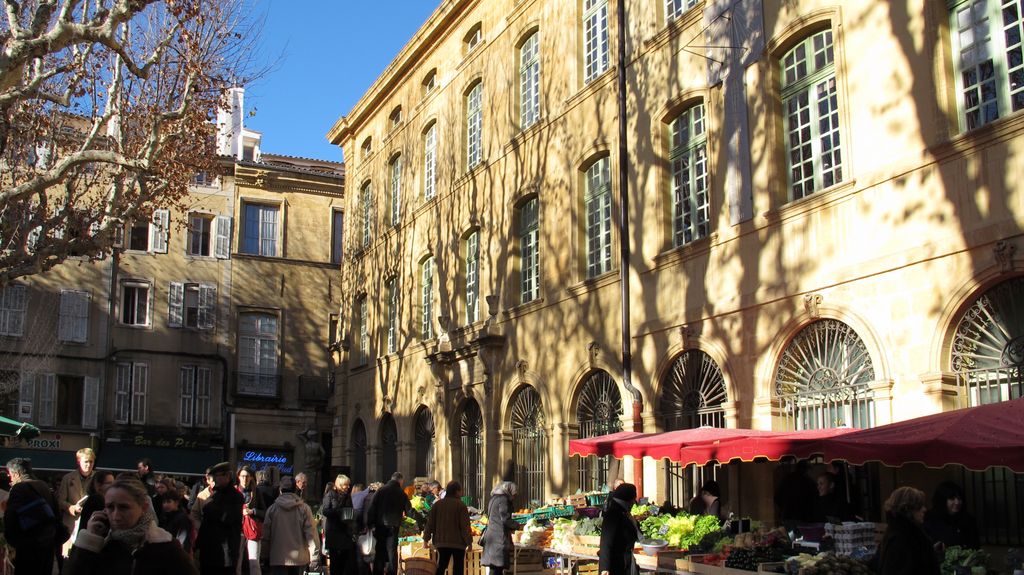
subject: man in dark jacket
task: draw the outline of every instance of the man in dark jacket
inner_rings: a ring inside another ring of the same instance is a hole
[[[355,558],[354,539],[355,525],[354,512],[350,495],[351,485],[350,479],[344,475],[337,475],[332,488],[325,494],[320,511],[326,521],[324,537],[325,539],[324,548],[330,559],[330,575],[336,575],[354,572],[356,567]]]
[[[403,489],[403,475],[399,472],[395,472],[388,483],[376,492],[369,504],[366,520],[368,528],[372,530],[377,542],[373,571],[374,575],[395,575],[397,571],[397,554],[399,531],[406,514],[411,511],[411,504]]]
[[[638,574],[639,572],[633,552],[634,547],[640,535],[637,523],[631,515],[631,508],[636,503],[637,491],[635,485],[624,483],[615,488],[610,495],[601,530],[599,561],[599,571],[601,575],[621,575]]]
[[[199,562],[202,575],[232,575],[235,571],[239,556],[242,528],[242,507],[244,500],[242,495],[232,484],[232,474],[230,464],[225,462],[213,466],[210,470],[212,485],[197,496],[192,508],[192,517],[198,528],[196,547],[199,554]]]
[[[56,553],[62,543],[69,538],[60,517],[56,500],[46,483],[33,478],[30,461],[20,458],[14,458],[6,463],[12,486],[4,515],[4,535],[8,544],[15,548],[14,570],[19,575],[51,575]]]

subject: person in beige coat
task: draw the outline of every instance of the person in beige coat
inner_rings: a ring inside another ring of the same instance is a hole
[[[436,575],[442,575],[447,571],[449,560],[453,561],[453,575],[464,575],[465,552],[472,546],[472,536],[468,508],[461,500],[462,491],[460,482],[450,481],[445,490],[445,497],[435,502],[429,512],[423,536],[425,545],[432,542],[438,553],[438,559]]]
[[[268,562],[274,575],[302,575],[308,566],[310,571],[317,571],[319,566],[320,542],[314,524],[312,511],[309,506],[298,497],[294,480],[286,475],[280,482],[280,495],[266,512],[260,548],[262,556],[269,558]]]
[[[64,546],[62,555],[66,557],[70,551],[77,531],[75,524],[82,512],[82,505],[87,495],[86,490],[89,480],[93,474],[96,457],[95,452],[90,448],[83,448],[76,452],[77,469],[63,476],[58,487],[56,495],[57,502],[60,508],[62,522],[72,535]],[[83,524],[87,522],[88,516],[82,520]]]

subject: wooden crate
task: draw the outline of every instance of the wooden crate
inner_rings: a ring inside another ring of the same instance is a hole
[[[779,568],[782,568],[784,573],[785,569],[785,562],[766,562],[758,565],[758,573],[782,573],[776,570]]]
[[[723,575],[723,567],[719,566],[696,562],[691,560],[691,565],[692,572],[701,575]]]
[[[574,544],[578,544],[582,546],[600,547],[600,536],[590,535],[574,535]]]
[[[635,554],[636,561],[640,568],[666,570],[677,570],[677,561],[686,558],[686,552],[682,550],[666,550],[657,552],[654,556],[639,553]]]

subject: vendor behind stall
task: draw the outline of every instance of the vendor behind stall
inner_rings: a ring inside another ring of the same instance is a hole
[[[980,545],[977,524],[974,518],[966,511],[964,502],[965,498],[963,491],[957,484],[948,481],[940,484],[937,488],[932,499],[932,507],[927,513],[924,520],[924,530],[935,543],[940,543],[946,547],[958,546],[977,549]]]
[[[818,523],[850,521],[856,519],[851,505],[847,501],[844,493],[836,492],[837,476],[829,471],[818,476],[817,481],[818,495],[814,502],[813,521]]]

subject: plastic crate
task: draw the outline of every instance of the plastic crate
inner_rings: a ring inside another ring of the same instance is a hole
[[[601,493],[597,494],[589,494],[586,496],[586,500],[589,506],[594,507],[603,507],[606,505],[608,498],[608,493]]]
[[[523,524],[527,523],[535,514],[512,514],[512,520],[518,523]]]

